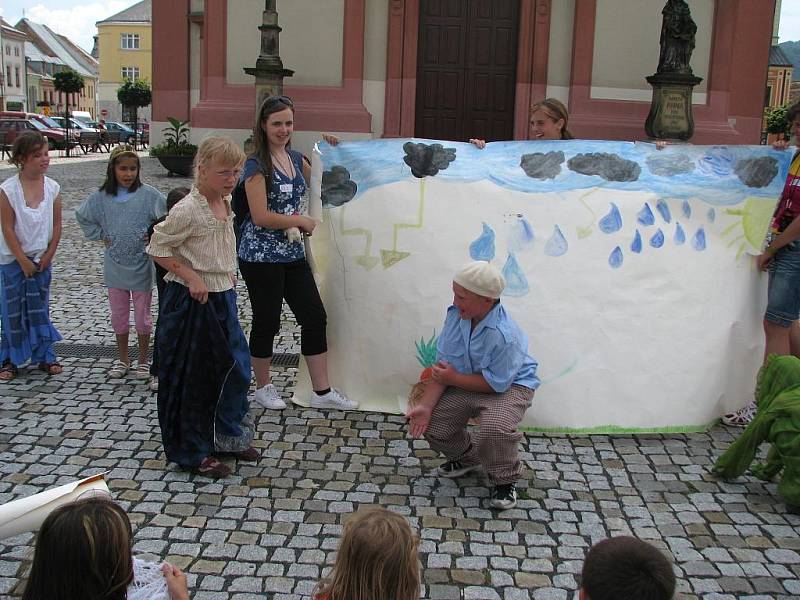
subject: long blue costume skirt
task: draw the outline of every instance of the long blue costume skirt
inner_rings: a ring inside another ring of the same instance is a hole
[[[250,377],[250,358],[247,342],[238,320],[235,291],[209,293],[207,304],[201,304],[191,298],[188,288],[176,282],[169,282],[165,289],[155,341],[159,356],[158,410],[163,442],[167,458],[186,468],[197,467],[205,457],[217,452],[236,452],[246,450],[252,444],[254,425],[248,414]]]

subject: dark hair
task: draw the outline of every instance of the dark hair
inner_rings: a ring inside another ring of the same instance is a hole
[[[581,587],[591,600],[618,600],[624,598],[640,600],[669,600],[673,597],[676,585],[676,580],[670,563],[666,556],[653,546],[638,539],[628,536],[621,536],[604,540],[594,545],[587,554],[581,576]]]
[[[124,158],[135,158],[137,165],[137,174],[135,180],[129,189],[130,193],[135,191],[143,185],[140,178],[141,174],[141,164],[138,156],[131,145],[123,144],[114,148],[110,155],[105,180],[99,188],[100,191],[103,191],[112,196],[117,194],[118,188],[115,171],[115,167],[119,159]]]
[[[267,189],[273,174],[273,168],[267,135],[261,124],[272,114],[290,108],[294,114],[294,106],[292,100],[286,96],[270,96],[263,101],[259,109],[254,129],[254,154],[258,159],[264,170]],[[290,141],[287,147],[290,148]]]
[[[166,209],[168,214],[172,208],[176,204],[187,195],[190,193],[190,189],[186,187],[176,187],[169,191],[166,198]]]
[[[128,585],[134,580],[131,548],[132,534],[130,522],[124,510],[111,500],[93,497],[64,505],[54,510],[45,520],[37,535],[34,558],[22,600],[74,600],[80,598],[96,600],[126,600]]]
[[[567,128],[569,117],[568,111],[565,105],[560,101],[554,98],[547,98],[533,105],[530,110],[531,114],[539,110],[544,110],[553,121],[557,121],[563,119],[564,124],[561,130],[561,139],[567,140],[575,138]]]
[[[800,101],[798,101],[793,104],[787,108],[786,114],[786,118],[789,125],[791,128],[792,123],[800,117]]]
[[[15,138],[13,143],[9,160],[10,163],[20,168],[28,157],[36,152],[44,145],[48,145],[48,139],[38,131],[25,131]]]

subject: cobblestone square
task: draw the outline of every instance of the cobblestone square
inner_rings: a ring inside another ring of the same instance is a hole
[[[74,219],[74,208],[103,181],[105,162],[55,160],[48,174],[61,184],[64,203],[64,232],[54,267],[51,314],[70,352],[61,354],[65,373],[50,378],[32,368],[23,368],[18,378],[0,388],[0,504],[101,471],[134,525],[134,552],[154,560],[167,560],[187,571],[194,600],[305,599],[333,559],[344,519],[361,505],[380,504],[405,515],[420,534],[425,599],[566,599],[574,596],[584,555],[592,544],[610,535],[631,534],[653,543],[674,558],[680,598],[733,599],[786,599],[800,597],[800,516],[788,514],[773,485],[748,475],[730,484],[711,477],[710,466],[740,431],[722,426],[697,434],[592,436],[526,435],[522,450],[525,472],[517,508],[500,513],[489,508],[486,481],[480,474],[455,481],[437,479],[428,474],[440,461],[424,441],[411,439],[401,416],[291,408],[277,413],[252,405],[258,432],[256,444],[264,454],[257,463],[239,463],[232,477],[216,482],[180,471],[167,463],[162,450],[155,397],[142,382],[108,379],[114,345],[102,275],[101,245],[85,241]],[[0,597],[11,597],[32,553],[33,533],[0,541]],[[143,180],[165,192],[190,180],[167,176],[155,160],[143,157]],[[299,353],[298,327],[288,312],[276,351],[291,354]],[[284,397],[292,395],[296,368],[277,368],[274,382]],[[250,317],[246,292],[239,282],[241,322],[247,332]],[[0,180],[14,172],[3,166]]]

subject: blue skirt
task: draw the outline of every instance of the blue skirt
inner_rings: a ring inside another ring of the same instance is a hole
[[[247,342],[238,320],[235,291],[209,293],[207,304],[201,304],[191,298],[188,288],[176,282],[169,282],[164,291],[155,342],[159,356],[158,373],[158,409],[163,443],[167,458],[185,468],[197,467],[204,458],[215,452],[239,452],[251,447],[254,431],[253,421],[249,416],[250,358]]]
[[[27,279],[17,261],[0,266],[0,364],[8,361],[18,366],[29,360],[33,363],[52,363],[57,361],[52,345],[63,338],[51,323],[49,313],[49,292],[51,281],[51,267],[36,273]]]

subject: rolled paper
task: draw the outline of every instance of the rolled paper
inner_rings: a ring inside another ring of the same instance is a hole
[[[109,489],[104,479],[105,473],[101,473],[84,479],[56,487],[34,495],[12,501],[0,506],[0,540],[38,529],[49,514],[58,507],[78,499],[89,492],[111,495]]]
[[[314,146],[311,164],[311,179],[309,187],[309,191],[308,216],[319,222],[323,222],[323,216],[321,194],[323,167],[322,154],[319,148],[319,142]]]

